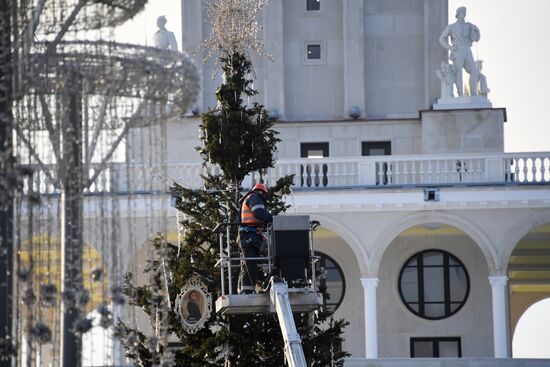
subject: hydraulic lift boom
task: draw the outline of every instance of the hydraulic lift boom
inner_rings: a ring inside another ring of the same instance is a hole
[[[285,345],[285,359],[290,367],[307,367],[300,336],[297,331],[294,320],[291,306],[288,294],[289,290],[286,282],[274,282],[272,277],[270,294],[271,302],[275,307]]]

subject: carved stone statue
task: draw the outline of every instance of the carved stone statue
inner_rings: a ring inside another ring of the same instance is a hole
[[[477,89],[478,95],[486,97],[490,91],[490,89],[488,88],[486,76],[482,73],[481,74],[483,62],[482,60],[477,60],[476,63],[478,74],[478,84]]]
[[[477,73],[477,84],[476,89],[477,93],[479,96],[487,98],[487,96],[490,91],[487,84],[487,80],[486,76],[482,73],[481,74],[483,61],[481,60],[477,60],[475,61]],[[471,95],[471,91],[470,88],[465,88],[465,95]]]
[[[441,99],[452,98],[455,96],[453,90],[455,82],[455,73],[454,66],[449,64],[442,60],[440,69],[436,70],[436,74],[441,82]]]
[[[480,40],[480,30],[474,25],[465,21],[466,13],[466,7],[457,8],[455,16],[457,20],[456,22],[447,26],[442,33],[439,39],[439,43],[445,48],[451,51],[449,58],[453,63],[455,74],[455,81],[457,88],[457,92],[458,96],[463,96],[463,87],[462,68],[470,75],[470,90],[473,96],[477,95],[477,87],[478,73],[471,50],[472,43]],[[450,36],[451,44],[447,43]]]
[[[153,41],[154,47],[161,49],[177,51],[178,49],[176,39],[174,33],[167,30],[165,27],[167,20],[165,16],[159,16],[156,23],[159,29],[153,36]]]

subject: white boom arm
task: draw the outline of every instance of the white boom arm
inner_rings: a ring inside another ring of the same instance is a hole
[[[285,357],[289,367],[307,367],[306,360],[303,351],[301,339],[296,328],[290,303],[288,293],[288,287],[286,282],[275,282],[272,278],[270,294],[272,305],[274,303],[285,345]]]

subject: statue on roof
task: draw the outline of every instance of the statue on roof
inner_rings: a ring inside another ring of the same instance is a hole
[[[167,30],[165,27],[167,20],[165,16],[159,16],[156,23],[159,29],[153,36],[153,43],[154,47],[165,50],[169,50],[176,51],[178,50],[177,44],[175,36],[173,32]]]
[[[439,38],[439,42],[441,46],[451,51],[449,58],[453,63],[455,75],[455,80],[458,96],[463,96],[464,94],[462,71],[464,68],[470,76],[470,91],[472,96],[477,96],[478,71],[471,50],[472,43],[480,40],[480,30],[473,24],[465,21],[466,13],[466,7],[457,8],[455,16],[457,20],[456,22],[447,26],[444,30]],[[450,36],[451,44],[447,43]]]

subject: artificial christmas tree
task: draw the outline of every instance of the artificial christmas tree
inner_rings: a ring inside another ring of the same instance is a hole
[[[278,323],[273,314],[223,315],[203,312],[201,322],[184,320],[178,310],[181,299],[186,297],[185,286],[191,281],[201,283],[209,297],[205,298],[211,303],[221,294],[220,271],[215,265],[219,258],[218,234],[213,230],[218,224],[230,225],[231,252],[238,252],[237,226],[229,224],[238,222],[239,201],[246,190],[241,187],[244,178],[253,172],[263,174],[274,165],[274,156],[279,139],[263,106],[255,103],[250,106],[243,104],[243,97],[252,97],[257,93],[251,87],[253,81],[246,76],[253,74],[252,65],[246,52],[247,43],[229,42],[230,46],[218,44],[219,62],[224,75],[224,81],[216,93],[218,107],[202,115],[201,133],[202,147],[198,148],[203,158],[205,172],[216,171],[207,168],[220,167],[220,174],[204,173],[202,190],[193,190],[174,184],[171,191],[176,200],[176,208],[184,215],[179,224],[181,229],[181,244],[169,244],[160,236],[151,242],[157,257],[147,265],[146,273],[150,275],[150,282],[143,286],[135,286],[131,275],[127,275],[126,290],[131,305],[143,308],[151,318],[156,334],[149,337],[124,325],[121,330],[128,356],[139,366],[257,366],[284,366],[284,343]],[[303,342],[304,352],[311,366],[342,366],[344,357],[348,354],[340,349],[345,321],[333,319],[329,312],[319,312],[313,317],[307,314],[295,314],[295,321]],[[280,178],[269,190],[268,209],[273,215],[282,214],[288,207],[282,198],[290,192],[293,175]],[[167,345],[167,336],[174,334],[181,342],[181,347],[170,351]],[[219,2],[219,6],[250,6],[251,0]],[[265,1],[255,2],[261,8]],[[223,16],[218,7],[218,16]],[[237,279],[236,270],[232,279]]]

